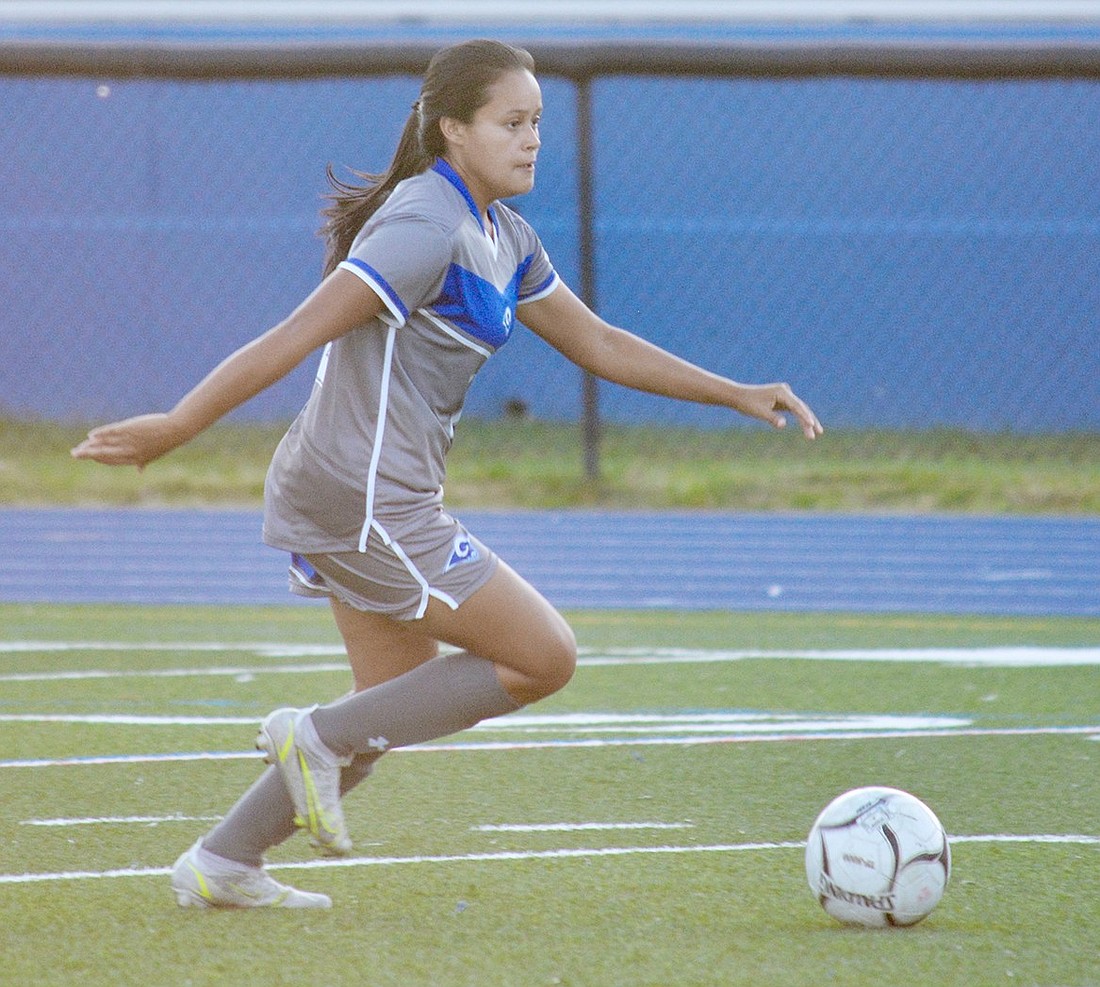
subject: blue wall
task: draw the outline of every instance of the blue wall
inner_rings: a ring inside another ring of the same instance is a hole
[[[604,316],[704,365],[745,380],[789,379],[833,425],[1039,430],[1100,429],[1100,83],[1094,81],[732,80],[615,77],[594,84],[598,306]],[[375,171],[385,166],[418,84],[417,79],[223,82],[0,78],[0,263],[4,272],[0,325],[0,414],[94,420],[165,407],[224,355],[279,319],[315,285],[323,251],[315,236],[327,162]],[[548,76],[538,189],[517,204],[539,230],[561,273],[578,287],[573,86]],[[507,399],[520,396],[539,417],[572,418],[578,415],[579,372],[525,331],[491,361],[475,385],[466,414],[495,417]],[[610,420],[727,424],[726,414],[602,387],[602,409]],[[293,416],[309,389],[310,365],[237,413],[252,420]]]

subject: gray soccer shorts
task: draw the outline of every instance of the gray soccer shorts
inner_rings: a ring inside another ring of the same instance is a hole
[[[402,528],[398,537],[374,520],[365,551],[292,554],[289,576],[290,592],[308,597],[333,597],[353,608],[405,620],[420,619],[433,596],[455,610],[492,576],[499,557],[444,511],[436,510],[419,526]]]

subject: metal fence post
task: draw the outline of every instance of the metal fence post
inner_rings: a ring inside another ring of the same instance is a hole
[[[577,133],[578,211],[580,286],[582,299],[591,309],[596,310],[596,275],[594,251],[594,223],[592,141],[592,115],[591,76],[583,75],[577,81],[577,108],[576,119]],[[597,480],[600,473],[599,450],[600,434],[599,393],[598,378],[584,370],[581,385],[583,466],[586,479]]]

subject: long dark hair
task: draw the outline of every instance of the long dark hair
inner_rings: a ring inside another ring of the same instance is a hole
[[[400,181],[425,171],[445,150],[445,142],[438,123],[443,116],[468,123],[489,100],[488,89],[504,74],[518,70],[534,71],[534,61],[528,51],[495,41],[478,39],[461,43],[439,51],[431,60],[425,73],[420,93],[406,122],[392,160],[386,172],[378,175],[355,171],[353,175],[366,183],[361,185],[346,182],[337,177],[331,164],[325,169],[333,190],[329,197],[331,204],[321,211],[325,221],[320,231],[326,242],[325,277],[345,259],[355,237],[369,217],[377,210]]]

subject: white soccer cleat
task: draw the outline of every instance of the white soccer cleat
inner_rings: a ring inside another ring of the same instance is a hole
[[[255,868],[218,858],[208,852],[200,853],[201,841],[195,844],[176,861],[171,876],[171,886],[180,907],[217,908],[331,908],[332,901],[327,895],[302,891],[276,882],[263,868]]]
[[[295,825],[308,831],[311,842],[322,854],[330,856],[345,856],[353,849],[343,815],[340,794],[341,769],[351,763],[352,757],[340,758],[319,744],[310,746],[303,735],[301,722],[311,711],[285,708],[272,712],[262,722],[256,740],[256,748],[264,753],[266,762],[278,768],[294,804],[296,814]]]

